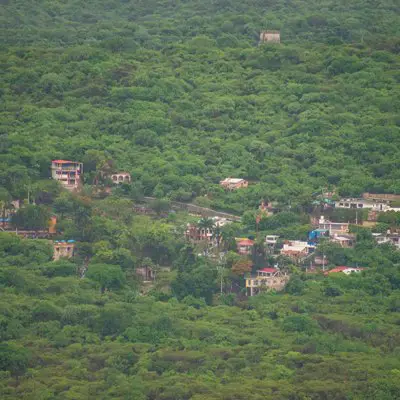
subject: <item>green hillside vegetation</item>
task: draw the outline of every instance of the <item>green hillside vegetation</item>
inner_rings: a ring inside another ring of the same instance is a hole
[[[75,240],[75,257],[53,261],[53,244],[50,240],[21,238],[13,232],[0,232],[0,399],[36,400],[397,400],[400,392],[400,251],[390,244],[378,245],[368,228],[351,225],[357,244],[349,249],[321,239],[316,255],[326,255],[328,268],[343,265],[365,268],[358,274],[307,273],[308,261],[296,264],[285,256],[272,257],[263,243],[266,234],[280,235],[278,247],[287,239],[307,240],[311,217],[323,215],[336,221],[355,223],[365,220],[368,212],[319,208],[316,193],[334,189],[337,196],[358,196],[363,192],[400,193],[400,12],[399,3],[393,0],[366,1],[298,0],[74,0],[68,1],[0,0],[0,230],[30,230],[33,237],[47,234],[50,217],[57,216],[55,240]],[[191,202],[242,216],[241,220],[218,229],[218,252],[225,251],[225,257],[205,257],[204,245],[193,246],[183,239],[188,221],[207,226],[211,220],[171,209],[171,201]],[[284,291],[245,297],[243,273],[276,263],[291,276]],[[50,177],[50,163],[54,158],[84,162],[83,186],[79,193],[69,193]],[[400,212],[380,213],[374,232],[400,229]],[[227,193],[217,183],[228,176],[249,179],[249,188]],[[248,259],[235,253],[237,237],[255,238],[254,253]],[[259,44],[260,30],[281,30],[281,44]],[[110,172],[129,171],[133,183],[110,187]],[[256,219],[262,198],[276,206],[276,215]],[[155,274],[155,281],[143,284],[137,273],[141,267],[150,267]],[[150,216],[133,212],[147,195],[157,198],[146,203]]]
[[[310,194],[323,185],[336,185],[342,195],[359,195],[361,191],[399,193],[400,153],[399,110],[399,6],[395,1],[383,0],[378,2],[296,1],[142,1],[71,1],[67,2],[5,1],[2,6],[1,97],[1,182],[15,196],[26,195],[26,186],[40,178],[48,178],[50,160],[56,158],[84,161],[90,149],[106,151],[120,169],[129,171],[143,187],[145,194],[184,200],[208,193],[213,206],[241,212],[258,203],[261,197],[302,205],[310,200]],[[260,182],[243,193],[225,194],[215,184],[226,176],[237,176]],[[281,29],[281,43],[258,46],[258,36],[261,29]]]
[[[356,248],[347,250],[324,242],[324,251],[332,265],[364,265],[367,269],[361,274],[328,276],[302,273],[294,264],[287,266],[293,273],[284,293],[267,293],[248,299],[229,291],[231,287],[243,287],[244,279],[235,272],[237,255],[229,253],[222,273],[209,258],[196,256],[197,251],[182,240],[182,231],[190,215],[172,213],[165,218],[133,215],[131,201],[113,196],[96,201],[63,193],[53,203],[52,211],[61,214],[59,224],[65,230],[62,237],[78,239],[75,258],[52,261],[52,243],[44,239],[21,239],[12,233],[0,232],[0,398],[5,399],[151,399],[155,400],[246,399],[317,399],[397,399],[399,391],[400,252],[388,245],[376,245],[368,230],[359,229]],[[156,281],[146,290],[136,277],[135,268],[150,264],[157,272]],[[232,224],[220,232],[228,246],[234,236],[245,235],[249,228],[242,224]],[[172,272],[163,272],[161,266],[171,266]],[[220,296],[220,272],[223,278],[223,292]],[[90,259],[86,273],[81,268]],[[299,225],[286,225],[289,231]]]
[[[237,300],[230,294],[214,297],[218,289],[216,270],[203,259],[196,258],[188,248],[182,247],[174,262],[178,275],[172,283],[172,293],[165,289],[162,274],[153,290],[146,296],[141,296],[130,265],[122,263],[111,265],[103,250],[92,260],[85,278],[78,277],[79,256],[73,262],[65,260],[53,262],[44,241],[21,239],[3,232],[0,238],[2,267],[0,271],[1,310],[0,333],[0,395],[2,399],[152,399],[156,400],[213,399],[398,399],[400,379],[399,348],[400,274],[391,262],[400,262],[400,252],[395,252],[377,267],[370,267],[364,274],[329,276],[293,275],[285,293],[260,295],[243,302]],[[184,293],[181,288],[190,286],[191,294]],[[120,249],[107,255],[124,254]],[[207,305],[204,299],[214,304]]]

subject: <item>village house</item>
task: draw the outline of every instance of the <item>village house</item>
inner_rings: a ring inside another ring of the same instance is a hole
[[[310,254],[315,250],[315,245],[309,243],[304,241],[292,240],[294,241],[286,241],[283,245],[283,247],[280,252],[282,256],[283,255],[289,257],[296,262],[299,262]]]
[[[113,183],[113,184],[130,183],[131,181],[131,176],[129,173],[125,172],[120,172],[111,175],[111,179]]]
[[[213,229],[211,228],[207,228],[199,227],[195,224],[188,224],[185,233],[185,238],[191,241],[196,242],[204,241],[211,242],[213,238]]]
[[[62,186],[69,190],[76,190],[80,186],[81,180],[81,176],[83,172],[83,163],[79,162],[64,160],[53,160],[51,166],[51,174],[52,178],[60,182]]]
[[[400,203],[400,194],[374,194],[366,192],[362,194],[363,199],[369,200],[374,202],[378,202],[389,203],[393,201],[399,201]]]
[[[355,237],[354,235],[344,234],[333,234],[330,238],[330,240],[331,242],[339,244],[341,247],[346,248],[350,248],[354,246],[355,242]]]
[[[325,220],[324,216],[321,216],[318,222],[318,229],[327,230],[331,236],[334,233],[348,233],[349,231],[349,223],[337,222],[332,222],[328,220]]]
[[[237,250],[240,255],[251,255],[253,250],[254,245],[254,241],[250,239],[244,238],[236,238],[237,246]]]
[[[377,211],[385,211],[390,207],[386,204],[382,202],[377,202],[369,200],[362,199],[356,198],[345,198],[335,202],[335,208],[359,209],[369,209]]]
[[[273,268],[264,268],[257,271],[257,276],[245,276],[246,292],[246,296],[253,296],[257,294],[263,290],[274,290],[279,291],[283,289],[288,281],[290,276],[285,273],[282,273],[279,269]]]
[[[372,234],[377,243],[380,244],[390,243],[395,246],[399,251],[400,249],[400,234],[398,233],[391,233],[389,230],[386,234],[380,233],[374,233]]]
[[[196,224],[187,224],[187,228],[185,232],[185,238],[193,242],[197,242],[204,241],[210,242],[216,239],[215,234],[215,228],[218,227],[220,228],[232,222],[226,218],[216,217],[210,218],[213,222],[213,227],[205,228],[206,227],[201,227]]]
[[[220,180],[220,185],[226,189],[229,190],[236,190],[242,188],[247,188],[248,186],[248,181],[240,178],[227,178],[221,181]]]
[[[279,237],[278,235],[267,235],[265,239],[265,243],[267,248],[271,250],[273,250],[275,247],[278,241]]]
[[[151,267],[147,266],[142,266],[144,267],[137,267],[135,271],[137,276],[144,282],[149,282],[154,280],[155,278],[155,272]]]
[[[396,201],[396,198],[400,196],[396,195],[370,195],[368,192],[363,194],[368,198],[345,198],[335,202],[335,208],[360,209],[369,209],[368,220],[372,221],[376,219],[377,213],[381,212],[396,211],[400,211],[400,207],[392,207],[391,204],[392,201]]]
[[[60,259],[61,258],[69,258],[73,257],[74,253],[75,246],[75,242],[74,240],[70,240],[66,241],[64,240],[60,240],[62,241],[54,241],[53,244],[53,259],[56,261]]]
[[[269,30],[267,31],[261,31],[260,34],[260,43],[280,43],[280,31],[274,30]]]
[[[359,267],[358,267],[338,266],[328,271],[324,272],[324,275],[328,275],[332,273],[343,273],[347,275],[349,275],[353,273],[359,273],[363,270],[365,270],[365,268]]]

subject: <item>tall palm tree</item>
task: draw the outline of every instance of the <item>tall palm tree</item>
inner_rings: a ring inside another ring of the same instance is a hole
[[[214,221],[210,218],[206,217],[204,217],[200,219],[197,224],[197,227],[201,229],[208,229],[211,231],[214,229],[215,225]]]

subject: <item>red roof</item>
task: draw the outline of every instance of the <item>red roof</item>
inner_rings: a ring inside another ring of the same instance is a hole
[[[52,160],[53,163],[62,163],[60,164],[69,163],[78,163],[80,162],[65,160]]]
[[[343,266],[339,266],[325,272],[325,274],[335,273],[342,272],[345,270],[349,269],[358,270],[363,270],[366,268],[356,267]]]
[[[258,271],[261,271],[259,272],[273,273],[277,271],[277,269],[273,268],[264,268]]]
[[[240,241],[239,240],[238,244],[244,246],[252,246],[254,245],[254,241],[253,241],[249,239],[245,239]]]

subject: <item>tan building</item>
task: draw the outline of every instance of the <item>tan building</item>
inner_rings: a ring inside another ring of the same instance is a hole
[[[155,273],[153,269],[151,267],[147,266],[142,266],[144,267],[140,267],[136,268],[136,274],[139,278],[145,282],[149,282],[154,280],[155,278]]]
[[[286,274],[275,268],[264,268],[257,271],[257,276],[249,276],[245,277],[246,285],[246,296],[253,296],[257,294],[263,290],[274,290],[279,291],[283,289],[287,283],[290,277]]]
[[[129,173],[125,172],[122,172],[114,174],[111,175],[111,179],[114,184],[129,183],[131,182],[131,176]]]
[[[64,160],[53,160],[51,166],[51,174],[52,178],[60,182],[66,189],[71,190],[75,190],[80,186],[81,182],[81,175],[83,172],[83,163],[79,162]]]
[[[272,30],[268,31],[261,31],[260,36],[260,43],[280,43],[280,31]]]
[[[285,256],[290,257],[293,261],[298,262],[302,260],[310,254],[315,250],[315,245],[311,245],[307,242],[303,241],[292,240],[294,241],[285,241],[281,250],[280,253]]]
[[[321,216],[318,222],[318,229],[328,230],[330,235],[334,233],[348,233],[349,231],[349,223],[337,222],[330,222],[332,221],[325,220],[324,216]]]
[[[74,256],[75,241],[71,240],[67,241],[55,241],[53,244],[53,258],[54,260],[58,260],[61,258],[70,258]]]
[[[362,197],[367,200],[370,200],[376,202],[385,202],[396,201],[400,201],[400,194],[376,194],[365,192],[367,193],[363,193]]]
[[[243,179],[237,178],[227,178],[221,181],[220,180],[220,185],[224,187],[225,189],[230,190],[236,190],[242,188],[247,188],[248,186],[248,181]]]

